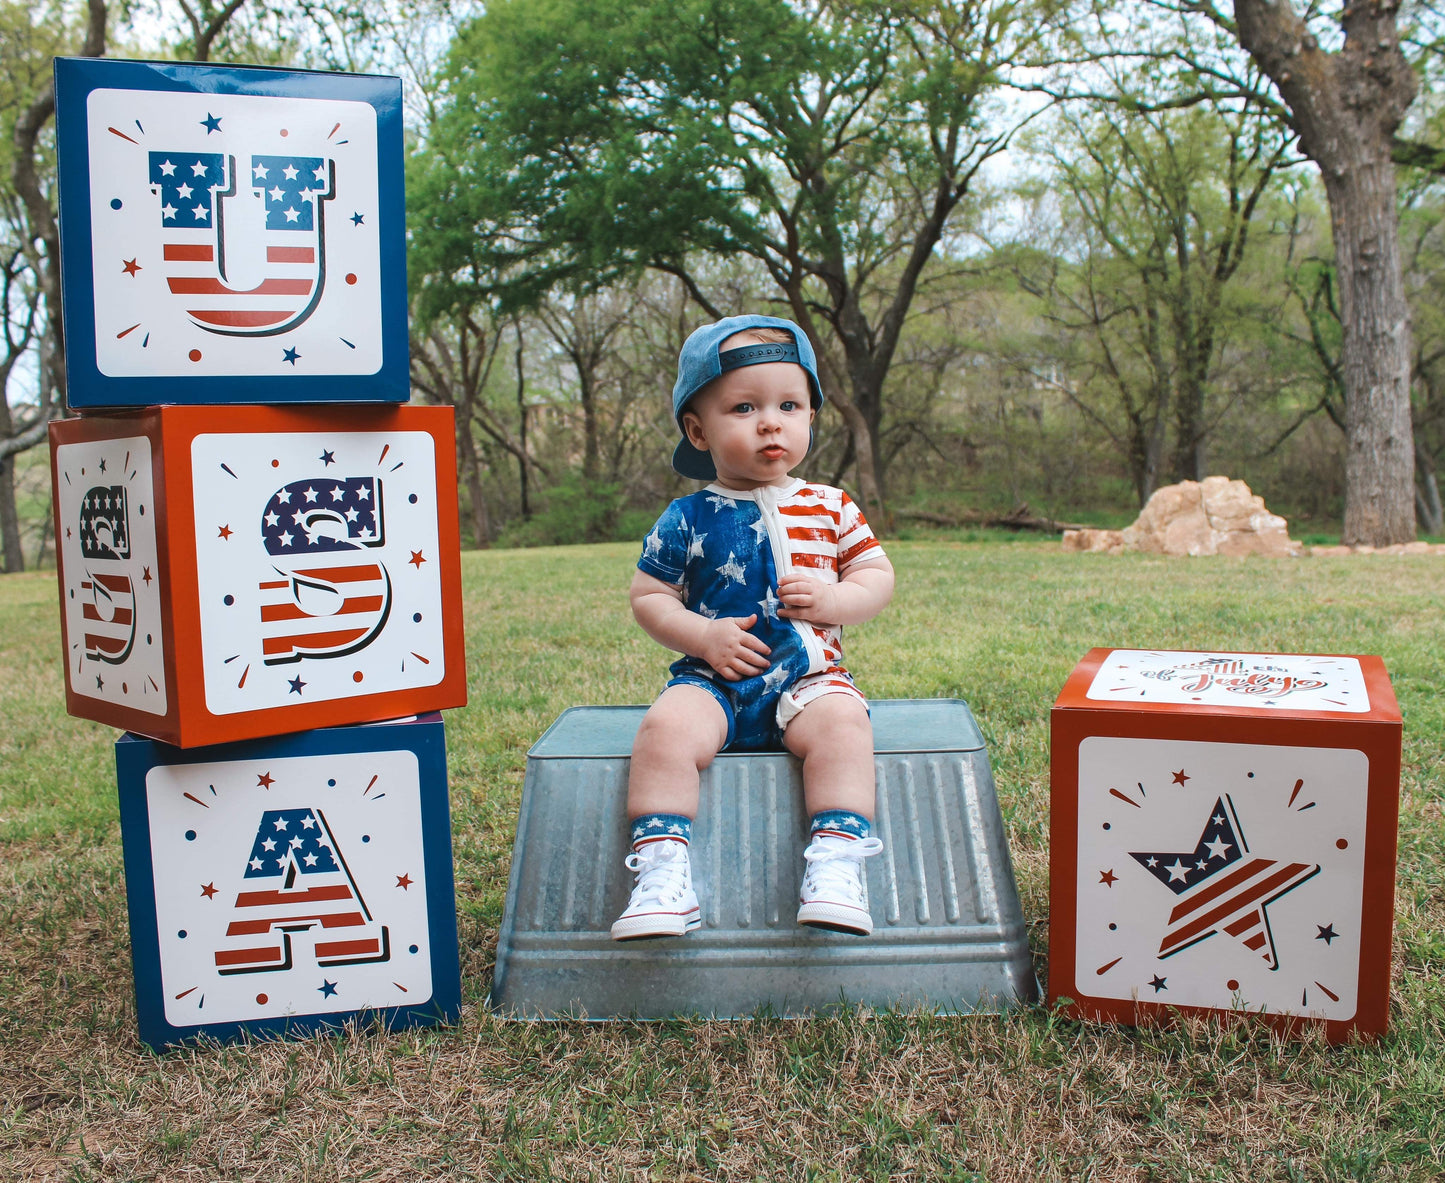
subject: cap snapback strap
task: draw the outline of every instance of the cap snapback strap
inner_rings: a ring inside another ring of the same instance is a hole
[[[801,365],[796,344],[764,343],[753,344],[719,352],[718,356],[720,373],[751,365],[775,362],[789,362]]]

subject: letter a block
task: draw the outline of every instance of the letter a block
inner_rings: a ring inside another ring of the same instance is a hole
[[[371,405],[342,408],[157,407],[134,413],[57,421],[50,428],[68,712],[184,747],[400,717],[466,703],[452,409]]]
[[[373,1014],[391,1027],[455,1020],[460,992],[443,725],[436,714],[395,723],[333,729],[187,751],[127,734],[115,747],[140,1038],[155,1049],[203,1036],[226,1040],[242,1032],[291,1035]]]
[[[1094,649],[1074,669],[1052,710],[1050,1003],[1066,998],[1075,1016],[1127,1023],[1176,1011],[1262,1014],[1280,1031],[1320,1022],[1329,1041],[1384,1034],[1388,1013],[1402,718],[1379,657]]]

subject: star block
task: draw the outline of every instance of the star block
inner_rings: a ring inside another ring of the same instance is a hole
[[[184,750],[129,734],[115,745],[121,824],[140,1039],[156,1050],[205,1037],[227,1040],[246,1032],[266,1036],[296,1036],[366,1014],[394,1028],[457,1019],[460,987],[444,732],[439,714],[393,723],[326,729],[274,738]]]
[[[381,720],[462,705],[466,702],[453,415],[451,408],[360,405],[349,407],[155,407],[123,416],[56,420],[50,434],[68,712],[184,747]]]
[[[1052,709],[1050,1001],[1074,1016],[1123,1023],[1184,1013],[1248,1013],[1285,1033],[1320,1024],[1330,1042],[1385,1033],[1388,1013],[1401,747],[1401,715],[1383,663],[1378,657],[1094,649],[1074,669]]]

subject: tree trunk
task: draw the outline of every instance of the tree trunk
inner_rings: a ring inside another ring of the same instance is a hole
[[[1416,529],[1414,510],[1414,452],[1410,405],[1411,348],[1409,319],[1400,258],[1394,167],[1386,140],[1373,155],[1324,172],[1333,220],[1343,328],[1341,361],[1346,392],[1346,499],[1343,538],[1344,543],[1380,545],[1414,540]]]
[[[1331,215],[1341,302],[1342,362],[1346,400],[1346,499],[1343,540],[1347,544],[1389,545],[1415,539],[1414,453],[1410,406],[1410,329],[1401,268],[1392,145],[1394,134],[1416,94],[1417,80],[1400,48],[1396,0],[1348,0],[1338,16],[1346,38],[1339,52],[1324,52],[1289,0],[1234,0],[1239,40],[1280,90],[1302,148],[1321,168]]]
[[[1418,483],[1415,490],[1417,521],[1424,533],[1437,536],[1445,532],[1445,509],[1443,509],[1434,461],[1427,451],[1417,443],[1415,448],[1418,471]]]
[[[13,454],[0,458],[0,544],[3,548],[3,565],[5,574],[22,572],[25,568],[21,539],[20,526],[16,507],[14,478],[15,462]]]

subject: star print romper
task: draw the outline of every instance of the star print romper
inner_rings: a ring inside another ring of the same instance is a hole
[[[827,693],[847,693],[868,705],[842,664],[841,629],[779,617],[778,580],[795,570],[832,585],[856,566],[881,560],[885,553],[855,504],[839,489],[794,479],[786,485],[739,492],[716,485],[672,502],[646,538],[638,569],[682,591],[684,606],[711,618],[758,616],[750,631],[770,647],[770,666],[765,673],[733,682],[723,678],[703,660],[686,655],[671,665],[671,685],[696,685],[714,695],[729,720],[726,747],[737,751],[778,748],[785,728],[807,703]]]

